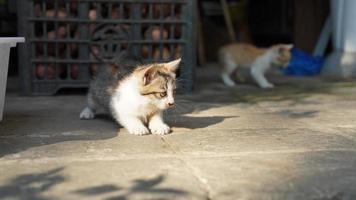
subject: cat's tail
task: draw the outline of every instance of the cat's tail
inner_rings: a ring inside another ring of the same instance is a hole
[[[126,67],[130,66],[135,67],[138,65],[142,65],[144,63],[136,56],[131,55],[128,50],[124,50],[120,51],[117,55],[110,59],[107,59],[99,57],[97,53],[95,53],[92,49],[91,53],[95,58],[97,60],[102,63],[110,63],[111,65],[111,66],[119,68],[123,67],[127,68]]]
[[[134,68],[138,66],[138,65],[142,65],[143,63],[138,57],[131,54],[126,50],[122,50],[118,55],[114,57],[112,61],[113,61],[113,65],[114,65],[118,67],[130,68]]]

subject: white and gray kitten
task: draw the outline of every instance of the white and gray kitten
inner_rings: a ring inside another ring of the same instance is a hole
[[[117,66],[109,65],[105,67],[101,66],[96,77],[91,82],[87,97],[87,106],[80,114],[80,119],[93,119],[95,116],[95,111],[99,108],[103,108],[109,111],[117,122],[126,128],[129,133],[136,135],[145,135],[150,133],[162,135],[170,133],[170,128],[163,120],[163,111],[173,106],[176,87],[176,71],[182,59],[178,59],[167,63],[158,63],[143,65],[139,65],[125,56],[120,56]]]

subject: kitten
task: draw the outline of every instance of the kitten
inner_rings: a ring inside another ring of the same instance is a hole
[[[261,88],[272,88],[275,86],[267,80],[264,75],[268,69],[269,69],[273,66],[278,67],[287,67],[288,64],[291,58],[291,54],[290,50],[294,47],[290,44],[281,44],[275,45],[269,48],[259,48],[249,44],[234,44],[230,44],[221,48],[219,51],[219,61],[223,68],[221,75],[223,82],[228,86],[235,86],[235,82],[231,78],[232,75],[236,73],[236,69],[239,67],[250,68],[250,72],[252,77],[257,83]]]
[[[129,133],[136,135],[145,135],[150,133],[162,135],[170,133],[170,128],[163,120],[163,111],[174,106],[174,98],[176,86],[176,71],[182,59],[178,59],[167,63],[159,63],[143,65],[138,65],[126,56],[121,56],[118,66],[102,66],[97,75],[91,82],[87,98],[87,106],[80,114],[80,119],[93,119],[95,116],[95,111],[101,107],[110,112],[115,120],[127,129]]]

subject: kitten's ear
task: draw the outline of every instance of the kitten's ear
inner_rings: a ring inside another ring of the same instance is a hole
[[[286,44],[288,45],[284,45],[284,48],[288,50],[290,50],[295,46],[292,44]]]
[[[150,68],[146,69],[143,77],[143,85],[147,85],[151,83],[155,75],[156,71],[155,67],[148,67]]]
[[[170,71],[175,73],[178,68],[181,61],[181,58],[180,58],[178,59],[177,59],[173,61],[166,63],[165,64],[166,68]]]
[[[278,49],[278,53],[283,55],[286,51],[291,51],[291,49],[292,49],[294,45],[292,44],[282,44],[284,45],[279,45],[277,51]]]

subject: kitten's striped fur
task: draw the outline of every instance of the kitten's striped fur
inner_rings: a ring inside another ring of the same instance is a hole
[[[162,113],[166,109],[174,105],[174,95],[176,87],[175,81],[176,79],[176,71],[180,63],[180,59],[166,63],[159,63],[144,65],[137,65],[133,62],[128,62],[127,58],[121,58],[117,66],[108,66],[103,69],[91,83],[87,97],[88,105],[80,115],[80,119],[91,119],[95,117],[95,112],[97,108],[102,107],[110,112],[115,119],[119,123],[127,129],[129,133],[137,135],[145,135],[150,133],[155,134],[168,134],[170,131],[170,127],[164,123]]]

